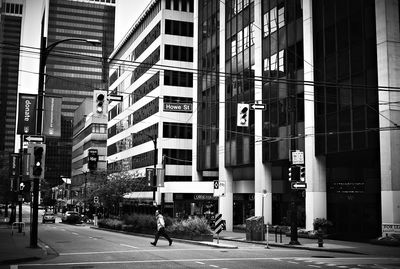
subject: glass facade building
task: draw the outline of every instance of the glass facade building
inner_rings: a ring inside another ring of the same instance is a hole
[[[71,38],[92,39],[101,41],[101,46],[94,46],[88,43],[76,41],[69,41],[61,43],[51,51],[47,59],[45,89],[46,95],[62,96],[61,138],[46,138],[47,149],[46,156],[46,178],[51,185],[57,185],[60,180],[60,176],[71,177],[73,122],[74,112],[85,98],[93,98],[93,89],[107,90],[108,84],[108,68],[106,58],[112,53],[114,38],[115,1],[73,1],[49,0],[47,44],[51,44],[58,41]]]
[[[218,199],[219,211],[226,217],[228,230],[243,223],[249,215],[263,215],[265,221],[277,225],[291,223],[290,204],[295,198],[298,225],[311,230],[313,221],[317,217],[327,218],[334,223],[333,232],[339,238],[371,238],[382,234],[382,223],[400,223],[400,214],[395,210],[399,195],[398,178],[400,171],[395,163],[399,160],[398,115],[396,106],[398,81],[397,66],[388,54],[399,56],[399,51],[395,44],[399,38],[399,2],[389,4],[384,1],[310,0],[236,0],[219,2],[198,0],[198,46],[197,55],[198,73],[197,94],[198,102],[196,142],[196,174],[200,181],[217,180],[226,183],[226,195]],[[293,164],[291,153],[296,150],[304,151],[305,182],[308,186],[303,190],[296,190],[294,196],[289,179],[289,169]],[[238,104],[253,104],[262,103],[266,110],[249,110],[248,126],[238,126]]]

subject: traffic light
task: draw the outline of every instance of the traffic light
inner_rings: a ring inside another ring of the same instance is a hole
[[[44,149],[43,145],[37,145],[39,146],[34,146],[34,156],[33,173],[32,173],[34,177],[42,177],[44,170]]]
[[[300,167],[296,166],[292,166],[288,168],[288,173],[289,181],[299,181],[300,179]]]
[[[32,178],[38,178],[43,179],[44,177],[45,161],[45,155],[46,145],[44,144],[35,144],[33,143],[28,145],[28,151],[30,162],[29,176]]]
[[[305,166],[300,166],[300,181],[305,182]]]
[[[95,90],[94,93],[94,108],[93,110],[95,114],[102,115],[107,115],[108,111],[107,110],[107,91]]]
[[[249,104],[245,104],[242,103],[238,104],[237,105],[237,126],[240,127],[248,127],[249,125]]]

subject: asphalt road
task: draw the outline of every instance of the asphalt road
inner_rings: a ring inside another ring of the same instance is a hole
[[[80,269],[97,268],[168,268],[172,269],[187,268],[218,268],[222,269],[265,268],[308,268],[340,268],[357,269],[364,268],[387,269],[400,268],[400,259],[350,254],[331,253],[327,252],[289,249],[285,248],[273,248],[267,249],[261,245],[256,245],[243,242],[220,242],[237,245],[238,249],[223,249],[174,241],[173,246],[168,246],[167,240],[161,239],[156,248],[149,244],[153,238],[122,234],[93,229],[84,225],[70,225],[57,222],[56,224],[39,224],[39,239],[46,244],[50,251],[58,254],[47,259],[27,264],[20,264],[13,268],[76,268]]]

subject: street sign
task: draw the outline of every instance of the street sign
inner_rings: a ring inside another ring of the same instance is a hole
[[[34,142],[39,143],[44,143],[45,139],[44,136],[40,135],[23,135],[23,142],[36,143]]]
[[[108,98],[109,102],[113,101],[122,102],[123,100],[123,96],[121,95],[109,95]]]
[[[303,190],[307,188],[307,183],[303,182],[291,182],[291,189],[299,189]]]
[[[223,227],[222,214],[217,213],[216,215],[215,213],[215,218],[214,231],[217,235],[218,234],[222,231]]]
[[[226,181],[219,181],[219,196],[221,197],[225,197],[226,183]]]
[[[292,164],[295,165],[299,165],[304,164],[304,152],[303,152],[299,150],[295,150],[297,151],[292,151]]]
[[[250,105],[250,109],[255,110],[266,110],[267,108],[266,104],[260,103],[251,103]]]

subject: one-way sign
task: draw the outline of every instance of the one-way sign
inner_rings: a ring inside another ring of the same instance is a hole
[[[302,190],[307,188],[307,183],[303,182],[291,182],[291,188],[294,189],[300,189]]]
[[[255,110],[259,109],[264,110],[266,110],[266,104],[260,103],[253,103],[251,104],[250,105],[250,109]]]
[[[44,136],[40,135],[24,135],[23,137],[23,141],[26,142],[31,142],[44,143]]]

